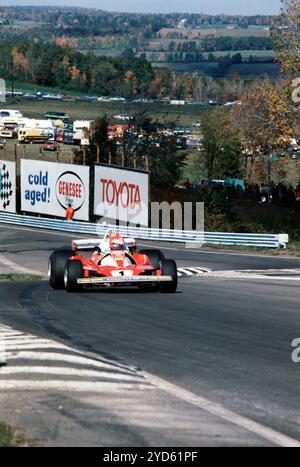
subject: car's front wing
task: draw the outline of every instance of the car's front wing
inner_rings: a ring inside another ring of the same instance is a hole
[[[112,284],[136,283],[150,283],[171,282],[173,277],[169,276],[118,276],[114,277],[97,277],[77,279],[77,284],[83,285]]]

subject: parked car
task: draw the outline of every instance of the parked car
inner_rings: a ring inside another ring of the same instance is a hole
[[[39,99],[39,96],[35,93],[29,92],[25,92],[27,93],[23,94],[23,98],[25,99],[29,99],[34,100]]]
[[[127,121],[131,121],[133,118],[133,116],[125,114],[118,114],[120,115],[116,115],[113,117],[117,120]]]
[[[211,106],[217,107],[221,105],[220,104],[217,100],[210,100],[209,103],[210,107]]]
[[[65,123],[66,121],[67,123],[70,121],[70,117],[67,113],[63,112],[51,111],[49,111],[45,113],[44,118],[47,119],[53,120],[55,121],[60,120]]]
[[[49,94],[45,94],[44,96],[43,94],[43,99],[52,100],[58,100],[58,101],[63,99],[61,95]]]
[[[42,145],[43,150],[46,151],[50,151],[57,152],[59,149],[59,145],[54,141],[48,141]]]
[[[91,102],[90,99],[89,99],[86,97],[76,97],[75,100],[77,102]]]
[[[198,147],[198,142],[194,140],[190,140],[190,139],[186,141],[186,145],[188,149],[197,149]]]

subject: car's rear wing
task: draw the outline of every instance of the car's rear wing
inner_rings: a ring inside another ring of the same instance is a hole
[[[102,248],[101,247],[103,244],[104,240],[102,239],[96,238],[92,238],[90,239],[85,239],[73,240],[72,243],[72,249],[73,251],[82,250],[92,250],[96,247]],[[136,246],[136,242],[135,239],[128,237],[123,239],[125,243],[128,248],[132,248]]]
[[[80,250],[91,250],[95,248],[96,247],[100,247],[101,244],[103,240],[98,238],[97,239],[93,238],[95,239],[87,239],[73,240],[72,243],[72,249],[73,251]]]

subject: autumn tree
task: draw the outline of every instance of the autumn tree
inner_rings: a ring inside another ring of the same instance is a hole
[[[14,65],[14,71],[16,72],[20,71],[17,69],[19,69],[27,75],[29,71],[29,65],[28,61],[25,57],[23,53],[16,47],[15,46],[12,50],[12,54]]]
[[[200,155],[203,159],[208,178],[237,178],[241,177],[243,173],[242,164],[242,146],[239,133],[233,128],[230,116],[227,110],[222,107],[211,112],[205,113],[202,119],[201,132],[202,130],[202,147]]]
[[[283,79],[275,83],[268,81],[263,81],[256,83],[246,92],[241,100],[241,103],[233,108],[232,115],[233,121],[236,127],[242,132],[246,148],[251,152],[254,152],[267,155],[277,151],[281,152],[287,149],[293,136],[295,120],[295,114],[291,99],[291,89],[288,82]]]
[[[170,95],[172,88],[172,72],[169,70],[165,68],[157,68],[155,71],[155,76],[149,87],[149,92],[151,96],[156,97],[165,97]]]
[[[294,113],[291,98],[291,90],[287,81],[281,80],[275,83],[266,80],[254,84],[242,97],[240,105],[237,105],[233,108],[232,115],[236,128],[242,131],[247,146],[250,150],[265,153],[276,150],[285,149],[293,135]]]
[[[254,84],[244,95],[240,104],[234,107],[231,114],[232,120],[236,130],[241,132],[245,149],[245,153],[251,156],[248,168],[248,178],[262,181],[266,181],[268,171],[270,173],[270,164],[271,158],[277,155],[284,156],[291,143],[295,130],[296,116],[291,97],[291,88],[288,80],[280,80],[275,83],[265,80]]]
[[[191,100],[189,99],[193,99],[193,95],[194,85],[193,78],[190,74],[186,73],[185,73],[183,77],[181,85],[182,87],[182,96],[186,99]]]
[[[60,86],[64,86],[66,85],[70,82],[71,78],[70,63],[68,57],[64,57],[63,61],[58,67],[56,73],[56,78],[57,84],[58,82]]]
[[[275,21],[271,33],[277,52],[277,58],[281,65],[283,71],[291,73],[300,73],[300,0],[281,0],[282,4],[282,11],[280,16]]]

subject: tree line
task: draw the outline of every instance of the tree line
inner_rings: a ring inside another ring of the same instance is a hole
[[[109,12],[97,9],[73,7],[29,6],[0,6],[0,18],[8,19],[12,23],[15,21],[29,21],[49,23],[53,29],[57,32],[63,33],[67,32],[72,35],[89,35],[95,33],[103,35],[107,34],[143,31],[149,32],[156,32],[163,28],[176,28],[181,20],[185,19],[188,27],[196,28],[201,26],[230,25],[234,24],[239,27],[247,28],[249,26],[269,26],[274,18],[272,15],[254,15],[250,16],[236,15],[216,15],[181,13],[157,14]]]
[[[13,71],[15,79],[22,80],[44,86],[55,87],[68,90],[92,91],[101,95],[121,95],[128,97],[147,94],[149,87],[155,76],[154,71],[149,62],[136,58],[117,57],[119,58],[97,57],[91,53],[86,55],[78,52],[71,48],[59,46],[53,43],[34,43],[30,41],[17,43],[0,41],[0,72],[2,77],[9,79],[12,73],[12,57],[13,59]]]
[[[159,47],[159,51],[180,52],[197,52],[206,53],[220,51],[251,50],[274,50],[274,45],[272,39],[269,37],[258,37],[254,36],[238,37],[223,36],[221,37],[206,37],[198,41],[178,41],[180,42],[171,41],[166,47]]]
[[[179,74],[165,68],[155,68],[146,60],[142,58],[136,58],[130,54],[122,57],[97,57],[93,53],[83,54],[67,46],[60,46],[54,43],[41,43],[6,41],[0,41],[0,76],[10,82],[13,73],[15,80],[23,81],[43,86],[55,87],[68,91],[79,91],[101,95],[120,96],[130,98],[137,96],[155,98],[153,99],[172,98],[202,100],[216,99],[224,103],[228,100],[238,100],[249,85],[249,80],[243,80],[237,75],[231,76],[225,81],[219,81],[197,74]]]

